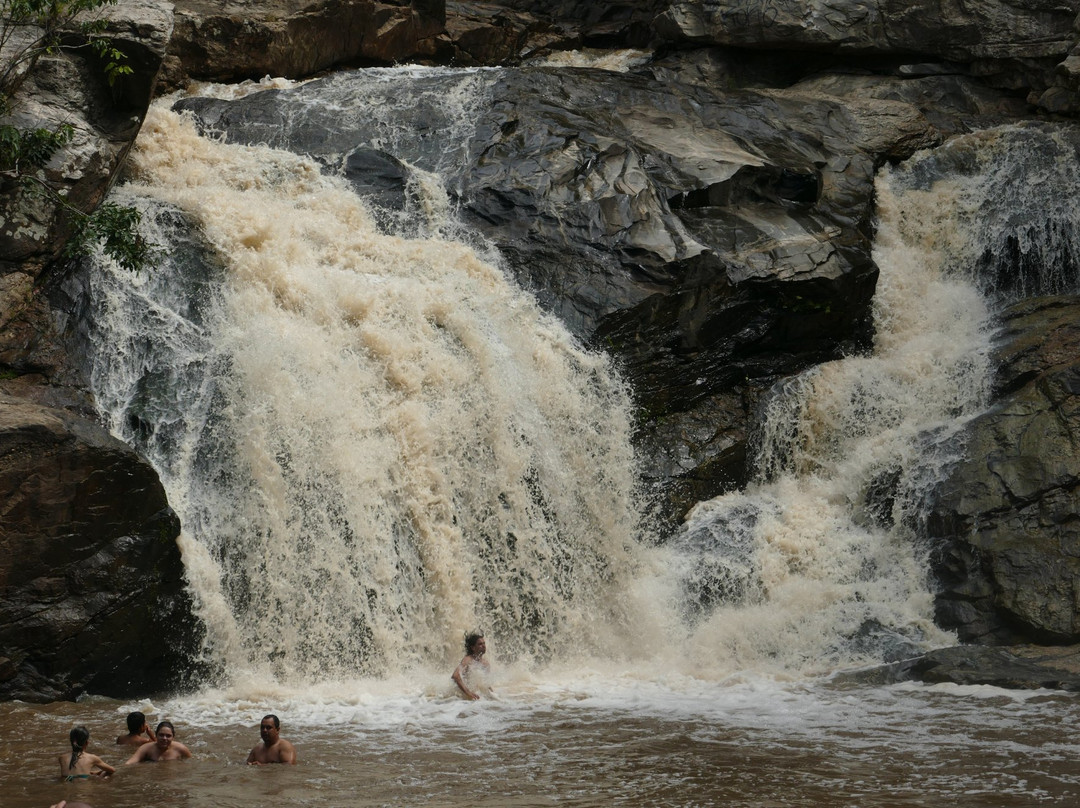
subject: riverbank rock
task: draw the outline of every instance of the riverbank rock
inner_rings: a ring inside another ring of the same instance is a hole
[[[12,99],[11,110],[0,122],[25,129],[50,129],[69,124],[75,132],[70,143],[58,151],[38,177],[52,186],[73,208],[86,212],[94,210],[104,198],[140,128],[172,29],[171,4],[149,1],[125,3],[113,10],[106,32],[126,55],[132,74],[120,76],[110,86],[101,64],[85,47],[69,48],[40,59]],[[71,231],[71,217],[49,197],[0,177],[0,392],[29,393],[28,384],[6,385],[11,378],[33,377],[45,384],[72,383],[66,347],[59,343],[47,290],[54,280],[46,270],[56,262]]]
[[[360,0],[232,0],[224,3],[211,0],[176,0],[175,25],[162,85],[169,89],[183,86],[191,80],[231,82],[268,77],[304,78],[336,65],[392,64],[434,57],[449,46],[438,38],[445,30],[445,10],[442,0],[408,0],[404,2]]]
[[[997,403],[968,426],[966,460],[958,464],[934,492],[927,528],[934,550],[934,570],[941,588],[937,596],[937,621],[965,641],[987,643],[1017,642],[1080,643],[1080,467],[1077,463],[1080,429],[1080,297],[1036,298],[1016,304],[1005,314],[998,356]]]
[[[176,541],[180,529],[155,472],[129,448],[96,425],[70,413],[0,397],[0,573],[0,698],[42,701],[73,698],[84,692],[123,696],[152,693],[179,682],[177,661],[194,651],[197,637],[184,584],[183,567]]]
[[[0,562],[0,697],[37,701],[74,698],[84,691],[127,696],[157,691],[177,682],[176,658],[194,650],[196,636],[176,538],[180,529],[154,470],[94,422],[81,361],[68,338],[69,315],[82,304],[63,293],[65,271],[59,257],[72,225],[63,208],[7,184],[0,195]],[[89,213],[103,200],[140,128],[172,30],[172,5],[164,2],[132,0],[110,8],[106,33],[126,56],[132,72],[109,84],[100,62],[73,38],[63,50],[41,58],[24,79],[3,122],[28,129],[72,125],[75,136],[39,174],[73,206]]]
[[[1080,691],[1080,646],[1055,647],[1021,645],[1008,647],[963,646],[935,650],[900,666],[900,679],[914,679],[930,684],[950,683],[960,685],[985,685],[1013,689],[1050,689],[1072,691]]]
[[[919,681],[928,684],[950,684],[964,686],[988,686],[1020,690],[1048,689],[1053,690],[1080,691],[1080,645],[1058,646],[1018,645],[1006,647],[994,646],[966,645],[937,649],[913,658],[865,670],[840,673],[832,680],[837,684],[881,685],[907,681]]]

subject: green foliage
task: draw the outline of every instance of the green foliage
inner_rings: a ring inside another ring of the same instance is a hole
[[[140,213],[132,208],[107,203],[88,215],[69,204],[60,191],[43,178],[42,171],[54,154],[73,140],[74,128],[66,124],[53,128],[24,129],[4,123],[0,128],[0,177],[12,180],[26,191],[43,194],[53,203],[67,212],[73,222],[73,233],[65,248],[68,257],[87,254],[95,243],[100,243],[104,252],[128,270],[137,270],[149,262],[154,249],[139,233]],[[0,0],[0,116],[9,112],[11,98],[24,76],[41,56],[66,48],[88,47],[101,62],[110,87],[119,77],[133,73],[124,53],[103,34],[107,22],[93,18],[76,21],[78,17],[114,4],[118,0]],[[81,44],[70,45],[72,34]]]
[[[100,243],[103,251],[125,269],[136,272],[149,263],[156,250],[155,246],[146,240],[139,232],[141,214],[134,208],[107,203],[97,208],[93,213],[77,219],[75,230],[65,249],[65,254],[70,257],[87,254],[94,243]]]
[[[43,129],[23,130],[11,125],[0,125],[0,172],[17,175],[26,172],[43,168],[54,153],[72,140],[75,130],[69,125],[62,125],[54,130]]]
[[[90,18],[76,22],[77,18],[106,6],[115,4],[118,0],[0,0],[0,51],[4,54],[0,69],[0,95],[6,100],[15,90],[22,76],[42,55],[55,52],[64,46],[63,35],[67,33],[80,34],[85,41],[83,46],[90,47],[107,61],[106,74],[112,83],[116,76],[129,71],[125,56],[101,35],[104,29],[104,20]]]

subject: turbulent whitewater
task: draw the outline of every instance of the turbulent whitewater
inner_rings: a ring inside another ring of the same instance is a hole
[[[101,279],[100,345],[111,346],[94,369],[98,396],[116,431],[144,448],[157,465],[184,524],[183,554],[215,656],[232,666],[266,666],[285,680],[392,671],[454,654],[464,630],[483,625],[506,655],[544,656],[558,637],[598,653],[611,652],[612,631],[641,623],[621,594],[635,575],[636,514],[628,394],[603,357],[583,351],[493,266],[459,243],[382,236],[359,198],[308,160],[262,147],[227,146],[199,136],[190,122],[159,106],[148,117],[133,161],[136,178],[123,193],[145,207],[156,243],[169,245],[160,266],[139,277],[121,277],[114,270]]]

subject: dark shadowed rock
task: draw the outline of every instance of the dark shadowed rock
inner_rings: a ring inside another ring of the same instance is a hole
[[[0,697],[37,701],[73,698],[85,691],[120,696],[154,692],[177,683],[181,667],[176,664],[192,651],[196,640],[177,541],[179,526],[154,471],[129,448],[92,423],[62,411],[33,406],[5,396],[0,399],[0,650]]]

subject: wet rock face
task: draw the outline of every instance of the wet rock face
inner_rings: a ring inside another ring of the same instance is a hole
[[[656,21],[662,34],[727,45],[826,47],[850,51],[929,54],[955,61],[1004,57],[1027,58],[1054,57],[1068,52],[1071,45],[1072,25],[1077,12],[1064,4],[1046,0],[1023,2],[1016,0],[978,0],[961,4],[945,3],[938,0],[887,0],[873,3],[854,0],[723,0],[709,3],[692,0],[688,2],[672,2]]]
[[[1055,643],[1080,642],[1080,471],[1075,460],[1080,441],[1080,299],[1070,297],[1037,298],[1013,306],[1006,314],[999,350],[998,403],[970,425],[967,437],[967,460],[957,466],[935,492],[928,528],[934,547],[934,569],[941,586],[937,599],[937,620],[945,627],[955,629],[962,641],[1011,642],[1019,638]]]
[[[869,255],[875,162],[936,142],[937,133],[915,106],[889,99],[842,100],[827,94],[794,90],[725,92],[674,78],[596,70],[533,68],[466,74],[435,71],[410,79],[408,106],[369,77],[344,73],[287,91],[265,92],[235,101],[187,98],[177,105],[234,142],[268,144],[313,156],[342,174],[391,222],[394,210],[410,205],[406,165],[439,174],[462,217],[497,246],[510,272],[583,340],[614,354],[633,383],[641,412],[641,445],[656,445],[655,432],[680,441],[669,453],[684,458],[671,469],[683,492],[661,509],[678,519],[693,502],[690,493],[717,492],[743,482],[744,428],[735,428],[732,440],[700,437],[732,427],[733,405],[743,408],[741,390],[864,347],[869,340],[869,308],[877,271]],[[371,172],[351,170],[353,165],[388,167]],[[731,401],[720,410],[711,405],[721,398]],[[368,144],[379,141],[381,157]]]
[[[115,10],[106,32],[126,55],[132,74],[119,77],[110,87],[101,65],[84,48],[68,50],[40,59],[13,98],[10,112],[0,122],[28,130],[71,125],[75,134],[70,144],[56,153],[41,175],[68,203],[81,211],[91,211],[102,201],[138,132],[172,29],[171,6],[154,0],[134,0]],[[12,368],[20,375],[41,374],[54,383],[67,383],[65,349],[58,343],[46,291],[44,268],[58,257],[71,230],[70,216],[45,196],[20,187],[8,176],[0,179],[0,368]]]
[[[84,691],[121,696],[158,691],[177,682],[175,660],[188,654],[197,642],[176,539],[180,527],[154,471],[131,450],[96,425],[64,411],[40,407],[5,396],[0,401],[0,547],[0,698],[39,701],[74,698]]]

